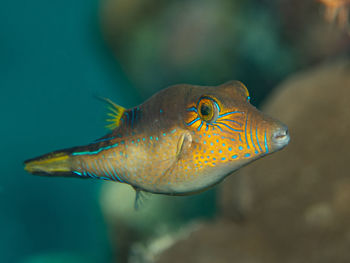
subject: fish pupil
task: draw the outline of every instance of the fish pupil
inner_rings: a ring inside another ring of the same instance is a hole
[[[206,116],[210,115],[211,109],[208,105],[204,104],[203,104],[200,109],[200,111],[202,116]]]

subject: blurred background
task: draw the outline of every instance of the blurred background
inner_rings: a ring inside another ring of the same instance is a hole
[[[209,234],[198,234],[192,245],[190,233],[201,233],[202,228],[209,229],[224,220],[213,233],[229,233],[236,237],[242,235],[242,239],[221,241],[231,247],[240,246],[236,262],[245,262],[245,255],[257,255],[257,262],[288,262],[288,253],[275,253],[280,240],[288,240],[290,233],[276,237],[268,247],[254,252],[260,244],[268,243],[261,232],[266,225],[254,225],[254,230],[245,230],[242,224],[267,213],[255,214],[254,193],[260,191],[238,174],[224,189],[220,186],[199,195],[187,197],[152,197],[141,212],[133,211],[134,192],[128,187],[98,181],[67,179],[53,179],[31,176],[23,171],[23,160],[54,150],[88,143],[104,134],[106,107],[94,97],[99,96],[107,97],[126,108],[137,105],[159,90],[172,84],[185,83],[204,85],[217,85],[232,79],[240,80],[248,86],[254,106],[266,105],[266,110],[286,123],[300,128],[300,138],[297,132],[281,158],[293,160],[308,142],[306,135],[314,136],[315,130],[323,132],[325,138],[314,143],[319,146],[327,140],[326,153],[333,153],[332,157],[324,156],[322,160],[337,160],[339,170],[335,175],[347,177],[345,165],[349,155],[345,148],[349,140],[347,133],[333,134],[340,122],[348,132],[350,112],[348,103],[340,98],[349,98],[350,87],[348,57],[350,50],[349,1],[279,0],[180,0],[176,1],[144,0],[89,0],[19,1],[1,0],[0,5],[0,101],[1,123],[0,230],[0,262],[40,263],[47,262],[231,262],[233,250],[229,248],[213,255],[205,254],[215,250],[215,243],[206,248],[198,244],[214,237]],[[324,205],[328,200],[323,187],[311,198],[318,206],[305,215],[308,221],[322,226],[318,231],[311,223],[311,232],[296,224],[294,231],[305,231],[313,237],[320,237],[336,225],[342,228],[330,233],[328,239],[307,251],[328,247],[339,233],[348,233],[338,242],[346,247],[350,244],[350,228],[346,220],[349,213],[341,204],[349,200],[349,182],[339,183],[331,168],[326,175],[314,180],[328,184],[336,183],[340,193],[342,220],[325,220],[339,211]],[[300,194],[292,191],[283,208],[291,202],[300,209],[304,204],[303,194],[310,193],[315,185],[299,181]],[[292,167],[305,167],[307,175],[317,173],[321,157],[312,161],[291,164]],[[332,248],[324,262],[350,262],[350,255],[344,250],[338,260],[331,255],[340,254]],[[292,255],[304,254],[304,261],[296,259],[292,262],[321,262],[311,253],[309,258],[296,247]],[[269,222],[276,222],[280,209],[269,211]],[[301,172],[296,170],[285,185],[290,186]],[[267,192],[277,199],[279,189],[278,185]],[[312,117],[323,115],[317,127]],[[245,240],[248,235],[252,237],[258,236],[260,241]],[[277,174],[289,178],[283,170],[278,170]],[[189,259],[187,253],[193,255],[191,261],[184,261],[182,257]],[[335,104],[340,110],[331,114]],[[295,153],[289,149],[295,141]],[[260,254],[267,250],[272,252],[267,256]],[[301,118],[307,110],[309,119]],[[193,251],[187,251],[183,244],[187,244]],[[312,150],[305,158],[316,155]],[[279,94],[279,89],[292,91]],[[271,173],[263,167],[267,177]],[[228,256],[220,259],[229,249]],[[320,224],[318,218],[326,218]],[[289,241],[294,244],[301,240]],[[232,232],[227,231],[227,223]]]

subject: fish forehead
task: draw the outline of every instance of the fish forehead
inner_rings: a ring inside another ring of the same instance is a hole
[[[239,106],[243,106],[242,102],[245,102],[249,94],[247,89],[241,82],[237,81],[231,81],[221,85],[215,86],[186,86],[189,90],[188,96],[186,98],[186,104],[196,104],[201,97],[206,95],[213,96],[218,101],[222,104],[227,107],[235,105]]]

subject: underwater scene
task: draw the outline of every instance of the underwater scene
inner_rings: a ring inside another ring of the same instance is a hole
[[[11,1],[1,0],[0,5],[0,68],[1,145],[0,210],[0,263],[176,263],[180,262],[211,263],[350,263],[350,175],[348,165],[350,158],[350,0],[180,0],[176,1],[140,0]]]

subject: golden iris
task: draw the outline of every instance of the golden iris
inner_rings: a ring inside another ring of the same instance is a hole
[[[197,107],[198,114],[201,119],[207,122],[213,122],[217,119],[219,112],[218,106],[217,102],[213,99],[209,97],[202,97],[199,101]]]

